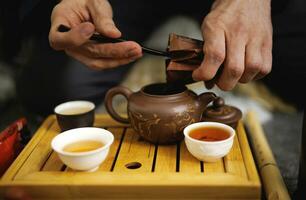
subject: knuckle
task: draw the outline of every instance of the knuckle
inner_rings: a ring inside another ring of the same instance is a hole
[[[211,50],[207,50],[205,53],[209,58],[210,59],[214,61],[214,63],[222,63],[225,59],[225,52],[221,50],[215,49],[209,49]]]
[[[57,43],[52,36],[49,36],[49,44],[51,47],[52,48],[55,50],[61,50],[57,44]]]
[[[215,28],[220,26],[220,21],[222,20],[218,20],[220,19],[216,16],[213,16],[209,14],[204,18],[202,25],[201,26],[202,31],[203,30],[214,30]]]
[[[264,75],[264,76],[270,73],[272,69],[272,68],[270,65],[269,67],[265,67],[260,70],[260,74]]]
[[[247,62],[246,65],[246,69],[251,73],[255,73],[259,71],[260,71],[260,68],[261,70],[263,64],[261,62],[255,61],[249,61],[251,62]]]
[[[237,20],[231,27],[231,29],[230,33],[231,33],[233,37],[242,36],[246,35],[248,32],[248,27],[246,23],[245,24],[244,20],[240,19],[241,20]]]
[[[108,57],[116,57],[120,56],[120,51],[119,53],[116,49],[112,48],[111,50],[110,48],[107,54],[110,56]]]
[[[271,52],[272,50],[272,48],[273,44],[272,39],[266,39],[262,44],[262,50],[265,52]]]
[[[238,64],[229,64],[228,67],[229,76],[235,79],[236,79],[240,78],[243,73],[243,69],[241,66],[240,68]]]
[[[91,45],[87,45],[86,47],[89,52],[94,53],[96,52],[95,48]]]
[[[102,56],[102,52],[101,52],[100,48],[99,48],[95,46],[91,46],[91,45],[87,47],[89,52],[90,52],[91,55],[97,58]]]
[[[239,24],[235,26],[234,25],[233,30],[234,28],[233,33],[235,36],[240,35],[246,35],[247,34],[247,30],[246,26],[242,24]]]

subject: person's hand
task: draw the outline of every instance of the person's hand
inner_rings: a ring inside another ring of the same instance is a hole
[[[142,56],[142,51],[140,45],[135,42],[129,41],[125,42],[101,44],[90,41],[89,40],[93,33],[97,32],[105,36],[113,38],[117,38],[121,36],[121,32],[116,27],[112,18],[112,8],[107,0],[62,0],[59,4],[54,7],[51,17],[51,26],[49,36],[49,40],[51,47],[57,50],[64,50],[69,55],[73,57],[88,66],[95,69],[103,69],[115,67],[129,63]],[[59,32],[58,28],[61,24],[71,28],[71,30],[67,32]]]
[[[232,90],[238,82],[244,83],[261,78],[268,74],[271,70],[272,62],[272,30],[270,0],[216,0],[214,3],[210,12],[205,18],[202,25],[202,32],[204,40],[204,45],[203,49],[205,57],[200,67],[193,72],[193,79],[207,81],[214,78],[221,64],[223,63],[223,69],[216,81],[217,86],[223,90]]]

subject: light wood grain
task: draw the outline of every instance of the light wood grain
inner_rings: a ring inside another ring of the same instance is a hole
[[[148,143],[143,140],[141,140],[137,133],[132,129],[128,128],[125,133],[124,142],[121,147],[119,156],[118,157],[114,168],[114,172],[138,172],[136,173],[143,172],[151,172],[152,168],[153,161],[154,155],[154,149],[155,149],[154,145]],[[127,169],[126,165],[133,162],[137,162],[141,164],[141,167],[137,169]]]
[[[119,122],[118,122],[113,119],[108,115],[96,115],[95,117],[95,121],[94,126],[99,127],[128,127],[131,125],[127,124],[123,124]]]
[[[45,164],[42,169],[42,171],[61,171],[61,170],[64,166],[63,162],[59,158],[57,153],[53,151]]]
[[[252,181],[259,183],[260,182],[255,163],[251,150],[249,147],[249,145],[243,123],[242,121],[239,121],[237,127],[237,132],[240,134],[237,134],[237,135],[241,149],[243,149],[243,151],[241,151],[246,169],[249,180]]]
[[[121,140],[124,135],[124,129],[122,128],[108,128],[108,132],[109,130],[114,136],[114,141],[111,147],[108,155],[106,159],[101,165],[98,170],[99,171],[110,171],[112,166],[114,163],[115,157],[116,155],[121,142]]]
[[[30,156],[27,158],[27,162],[25,162],[21,169],[17,173],[15,178],[18,179],[22,178],[25,175],[36,171],[40,171],[45,163],[52,152],[51,144],[51,140],[58,134],[60,133],[60,130],[57,123],[53,123],[53,124],[45,135],[41,138],[40,142],[36,145],[35,149],[31,152]]]
[[[200,161],[193,157],[187,149],[186,145],[184,141],[182,141],[180,147],[180,161],[179,172],[184,173],[201,173],[201,168]]]
[[[261,175],[263,186],[265,190],[266,198],[270,200],[285,200],[290,199],[290,197],[287,189],[280,172],[278,168],[274,157],[269,145],[262,127],[259,122],[257,114],[253,111],[249,111],[247,114],[246,119],[249,130],[249,136],[252,142],[251,143],[253,147],[257,164],[259,168],[259,171]]]
[[[208,163],[204,162],[204,172],[205,176],[206,174],[219,173],[224,173],[225,171],[224,166],[224,162],[222,158],[217,161],[212,163]]]
[[[77,197],[95,198],[128,199],[159,199],[163,198],[168,199],[210,199],[214,198],[223,199],[252,199],[259,198],[257,190],[254,190],[252,183],[232,175],[218,174],[203,176],[199,176],[198,173],[194,174],[166,173],[162,173],[158,176],[152,173],[140,173],[134,174],[132,179],[130,174],[105,172],[103,173],[85,173],[65,172],[67,174],[55,172],[39,172],[30,174],[26,178],[27,181],[18,181],[17,185],[26,185],[31,188],[27,191],[37,198],[42,196],[52,198],[70,195],[70,198]],[[33,182],[39,182],[42,190],[35,190]],[[243,184],[243,190],[240,189]],[[42,193],[44,191],[47,193]]]
[[[177,151],[177,146],[176,144],[174,145],[159,145],[158,148],[156,159],[155,169],[154,172],[175,172],[176,170]]]
[[[232,149],[230,151],[224,158],[225,171],[228,173],[234,174],[240,177],[242,177],[247,178],[246,167],[245,169],[244,161],[242,156],[240,147],[237,135],[237,130],[236,132],[236,136],[234,137],[234,141]]]
[[[62,172],[62,164],[55,153],[51,151],[50,143],[52,139],[60,131],[54,117],[50,123],[44,123],[42,128],[31,140],[31,148],[27,147],[29,151],[19,160],[22,164],[13,164],[13,169],[7,170],[6,179],[0,180],[0,197],[11,187],[19,186],[26,190],[35,199],[49,198],[53,199],[57,198],[72,199],[84,198],[111,199],[200,199],[260,199],[260,186],[258,176],[246,138],[243,126],[237,129],[237,139],[233,147],[233,151],[226,160],[227,164],[221,160],[215,163],[204,163],[204,173],[201,172],[200,161],[193,157],[186,148],[184,141],[179,144],[179,171],[176,173],[177,156],[177,146],[159,145],[155,153],[156,146],[139,139],[138,134],[127,125],[118,123],[104,115],[98,115],[94,126],[101,127],[106,127],[116,136],[108,157],[96,172],[79,172],[67,169]],[[138,162],[143,165],[137,169],[127,169],[125,165],[131,162]],[[224,165],[226,165],[229,173],[225,173]],[[245,172],[241,171],[242,165],[246,168]],[[153,172],[154,154],[156,158]],[[113,165],[115,168],[111,171]]]

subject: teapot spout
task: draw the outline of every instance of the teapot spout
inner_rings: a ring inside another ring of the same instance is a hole
[[[207,92],[200,94],[198,98],[198,101],[200,106],[201,112],[204,112],[208,104],[213,101],[217,98],[216,94],[212,92]]]

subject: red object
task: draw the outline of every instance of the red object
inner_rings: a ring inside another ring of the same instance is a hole
[[[26,123],[27,123],[25,118],[21,118],[13,123],[0,133],[0,176],[2,176],[6,170],[20,153],[24,146],[21,142],[22,142],[21,134],[22,130],[26,127]]]

